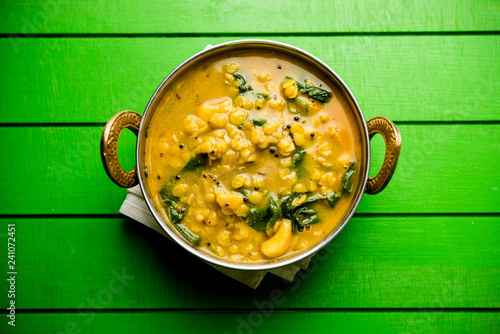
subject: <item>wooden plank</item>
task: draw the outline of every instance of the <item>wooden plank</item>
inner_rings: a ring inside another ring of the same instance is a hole
[[[416,2],[399,1],[355,0],[332,1],[324,0],[294,1],[292,5],[286,0],[274,0],[271,7],[266,0],[254,0],[251,5],[245,2],[224,0],[215,2],[208,2],[201,0],[183,0],[166,2],[157,0],[144,1],[139,4],[133,1],[122,0],[120,1],[95,1],[89,2],[57,1],[3,2],[0,8],[3,15],[0,26],[0,33],[29,34],[56,33],[199,33],[207,34],[220,33],[305,33],[349,32],[452,31],[489,31],[499,30],[499,8],[494,0],[473,1],[467,0],[455,1],[449,0],[436,2],[431,0],[424,0]]]
[[[142,113],[149,99],[161,81],[180,63],[209,44],[216,44],[238,38],[210,37],[188,38],[152,38],[68,38],[0,39],[0,84],[3,88],[0,93],[2,119],[0,123],[105,122],[119,110],[130,109]],[[434,36],[418,35],[411,36],[272,37],[272,39],[295,45],[317,56],[333,68],[346,82],[357,98],[367,119],[381,114],[395,121],[500,121],[500,100],[497,93],[500,89],[500,67],[497,62],[500,49],[500,35],[454,35]]]
[[[434,312],[425,310],[410,312],[341,312],[319,311],[286,311],[265,309],[261,312],[259,309],[246,312],[216,312],[196,311],[174,312],[167,311],[108,313],[63,313],[17,314],[16,331],[26,333],[36,328],[38,332],[57,333],[82,333],[89,332],[97,334],[101,333],[106,334],[115,332],[136,334],[140,332],[153,333],[165,333],[167,327],[169,333],[247,333],[276,333],[276,328],[291,333],[303,332],[320,333],[332,333],[332,328],[336,332],[353,334],[380,333],[494,333],[500,325],[498,312]],[[0,324],[0,329],[7,329],[6,320]]]
[[[365,195],[358,209],[359,213],[499,213],[500,195],[498,189],[500,174],[493,158],[500,156],[500,125],[455,123],[457,124],[432,125],[408,124],[400,125],[403,140],[401,157],[395,174],[389,185],[382,193],[372,196]],[[0,137],[3,143],[0,149],[0,156],[10,163],[2,165],[3,190],[0,194],[0,214],[100,214],[117,213],[126,195],[126,190],[118,187],[109,180],[102,166],[99,150],[99,141],[103,127],[0,127]],[[128,167],[134,166],[135,137],[127,132],[127,136],[118,146],[122,148],[124,165]],[[379,145],[374,145],[372,162],[373,166],[380,166],[384,151]],[[372,176],[377,172],[373,167]],[[486,137],[489,145],[484,145]]]
[[[259,289],[253,290],[213,269],[154,231],[131,220],[118,218],[0,219],[1,231],[7,231],[7,224],[16,224],[17,306],[21,309],[130,309],[185,308],[225,310],[254,308],[277,295],[281,297],[275,308],[292,309],[359,308],[499,308],[500,295],[500,216],[483,217],[477,216],[383,216],[379,217],[355,217],[333,241],[315,255],[308,269],[300,272],[293,283],[288,283],[272,275],[266,276]],[[6,258],[7,247],[0,247],[0,258]],[[0,266],[6,272],[7,261],[3,261]]]

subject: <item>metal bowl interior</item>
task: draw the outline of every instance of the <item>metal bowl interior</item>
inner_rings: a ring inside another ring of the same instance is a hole
[[[301,260],[315,253],[331,241],[344,227],[351,218],[360,202],[365,188],[368,177],[370,157],[369,140],[367,125],[358,103],[349,89],[339,76],[327,65],[314,56],[298,48],[282,43],[264,40],[240,40],[220,44],[204,50],[196,54],[181,64],[164,79],[151,98],[145,110],[139,131],[136,152],[136,157],[140,186],[149,209],[163,230],[177,243],[190,253],[212,264],[232,269],[245,270],[268,270],[286,266]],[[361,154],[362,160],[359,164],[360,172],[360,177],[356,187],[351,194],[351,202],[340,223],[320,242],[304,251],[265,262],[251,263],[240,263],[222,259],[203,251],[187,242],[174,227],[164,219],[160,209],[156,205],[152,199],[146,182],[145,149],[147,130],[155,110],[165,94],[176,81],[180,77],[193,65],[204,61],[213,56],[238,50],[237,51],[253,50],[258,50],[263,52],[274,51],[293,56],[320,71],[336,86],[343,95],[353,113],[354,118],[360,135],[359,142],[361,146]]]

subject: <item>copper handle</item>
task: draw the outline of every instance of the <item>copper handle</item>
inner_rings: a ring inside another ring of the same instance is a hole
[[[130,171],[126,172],[121,166],[118,159],[117,148],[119,137],[122,131],[126,128],[130,129],[137,136],[142,116],[134,111],[126,110],[118,113],[111,118],[107,123],[103,131],[100,144],[101,148],[101,156],[104,168],[110,179],[120,187],[129,188],[138,184],[138,177],[136,165]]]
[[[386,118],[381,116],[377,116],[369,120],[367,124],[370,141],[377,132],[382,135],[385,141],[386,151],[382,167],[378,174],[373,178],[368,178],[367,184],[365,189],[365,193],[370,194],[377,194],[385,188],[393,176],[399,158],[401,147],[401,136],[399,130],[393,122]]]

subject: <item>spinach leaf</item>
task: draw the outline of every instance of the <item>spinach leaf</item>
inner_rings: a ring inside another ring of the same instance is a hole
[[[251,208],[245,220],[249,226],[259,232],[263,232],[269,228],[277,221],[281,218],[281,207],[279,201],[275,196],[271,195],[269,198],[267,205],[263,208]]]
[[[267,222],[268,212],[267,207],[263,208],[250,208],[249,213],[245,218],[245,220],[249,226],[250,226],[259,232],[264,232],[265,230],[265,226]]]
[[[315,202],[321,199],[322,199],[319,194],[317,194],[313,196],[310,196],[305,200],[303,204],[306,204]]]
[[[300,92],[304,94],[306,94],[313,99],[317,100],[323,103],[326,103],[331,96],[333,94],[321,88],[315,86],[309,85],[309,84],[306,80],[306,84],[304,85],[296,81],[297,87],[298,87]]]
[[[295,151],[292,157],[292,169],[295,170],[297,177],[300,178],[304,173],[303,163],[305,159],[306,155],[306,151],[302,148],[298,147]]]
[[[183,208],[179,203],[179,198],[173,196],[168,189],[172,186],[167,185],[167,186],[163,188],[160,192],[161,198],[163,203],[167,205],[166,211],[169,219],[173,224],[177,223],[183,219],[184,215],[182,214]]]
[[[292,164],[296,167],[302,163],[303,163],[304,160],[306,155],[306,151],[303,149],[299,147],[295,150],[295,151],[292,158]]]
[[[193,234],[184,226],[178,223],[185,217],[182,213],[185,209],[179,203],[179,198],[172,195],[170,189],[174,186],[170,181],[160,192],[162,202],[166,204],[166,212],[169,219],[174,226],[186,239],[194,245],[197,246],[202,242],[200,237]]]
[[[248,197],[251,193],[251,191],[250,190],[246,190],[246,189],[241,188],[237,191],[240,192],[244,197]]]
[[[266,224],[266,229],[270,228],[274,223],[280,219],[282,215],[281,206],[279,201],[277,197],[271,195],[269,201],[269,209],[267,209],[271,212],[271,216],[269,219]]]
[[[180,212],[175,209],[173,205],[169,205],[168,208],[167,213],[172,223],[176,223],[182,220],[183,216]]]
[[[338,194],[334,192],[330,192],[330,193],[325,194],[326,199],[330,206],[333,208],[340,199],[341,198]]]
[[[309,105],[305,102],[297,98],[294,98],[293,101],[296,105],[297,106],[301,109],[300,111],[305,112],[306,115],[309,111]],[[300,110],[296,110],[298,111]]]
[[[259,110],[264,107],[265,103],[265,102],[269,97],[269,95],[268,94],[260,93],[254,93],[253,95],[256,97],[255,106],[256,109]]]
[[[341,179],[344,191],[350,193],[351,193],[353,184],[353,176],[356,171],[355,162],[356,161],[352,161],[350,165]]]
[[[182,235],[190,242],[194,245],[197,246],[201,243],[201,239],[200,237],[193,234],[184,226],[180,224],[176,224],[175,226]]]
[[[303,226],[320,222],[320,219],[315,210],[311,208],[305,207],[301,207],[295,212],[294,216],[298,224]]]
[[[252,122],[254,125],[261,126],[265,125],[267,122],[267,120],[265,119],[253,119]]]
[[[252,193],[251,191],[246,189],[241,188],[237,190],[239,193],[246,197],[250,196],[251,192]]]
[[[306,94],[313,99],[314,99],[323,103],[326,103],[331,96],[331,93],[321,88],[317,87],[305,86],[307,87],[300,91]]]
[[[281,205],[282,212],[282,216],[287,219],[291,220],[294,228],[293,230],[296,231],[297,226],[303,226],[311,224],[318,223],[320,219],[315,210],[307,206],[309,204],[318,201],[321,197],[318,195],[308,197],[305,201],[298,205],[293,205],[294,201],[306,194],[304,193],[295,193],[291,195],[284,198]]]
[[[245,79],[241,74],[237,73],[233,73],[233,75],[238,83],[239,83],[239,92],[242,93],[253,90],[253,88],[249,85],[247,85],[247,81]]]
[[[293,194],[283,198],[281,205],[281,209],[283,217],[292,221],[292,223],[294,222],[293,217],[293,210],[292,203],[295,198],[297,198],[298,194]]]
[[[269,96],[268,94],[260,93],[256,93],[254,94],[257,100],[261,102],[263,102],[270,97]]]
[[[182,172],[194,171],[200,167],[205,167],[208,161],[208,155],[206,154],[197,154],[187,163],[181,171]]]

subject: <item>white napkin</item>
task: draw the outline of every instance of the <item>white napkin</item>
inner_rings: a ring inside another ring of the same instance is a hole
[[[151,228],[171,240],[164,230],[159,225],[151,213],[144,199],[139,186],[136,186],[128,189],[128,194],[121,207],[120,212],[129,217]],[[268,271],[246,271],[229,269],[208,263],[211,266],[223,273],[253,288],[257,288]],[[301,269],[306,269],[311,258],[310,256],[298,262],[281,268],[270,270],[269,272],[286,280],[292,281],[296,273]]]

